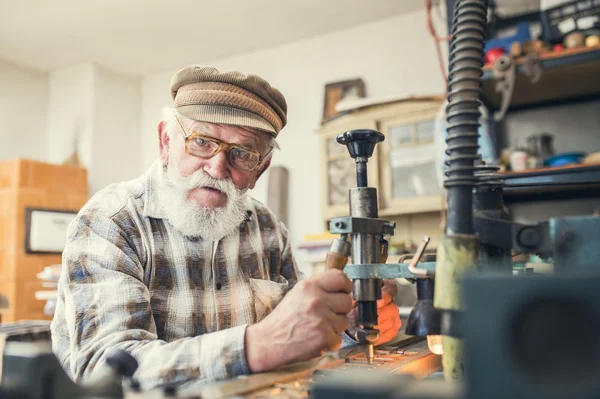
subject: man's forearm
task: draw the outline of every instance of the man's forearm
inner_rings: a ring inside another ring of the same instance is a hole
[[[74,379],[81,381],[95,378],[104,374],[108,367],[105,362],[107,356],[115,349],[125,350],[135,357],[139,365],[136,376],[145,389],[168,383],[174,383],[192,379],[209,382],[250,373],[245,354],[245,333],[247,325],[244,325],[216,332],[169,342],[153,339],[148,339],[147,332],[129,331],[108,334],[85,345],[77,352],[71,352],[71,372]],[[129,337],[134,337],[142,339],[126,339]]]

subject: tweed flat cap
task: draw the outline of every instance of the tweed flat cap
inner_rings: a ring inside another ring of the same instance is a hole
[[[260,129],[276,136],[287,123],[287,106],[285,98],[280,91],[270,85],[267,81],[256,75],[247,74],[237,71],[219,72],[216,68],[198,65],[190,65],[180,70],[173,76],[170,89],[174,105],[178,112],[192,119],[207,122],[225,124]]]

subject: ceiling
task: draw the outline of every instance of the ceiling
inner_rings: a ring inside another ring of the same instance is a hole
[[[424,1],[416,0],[151,0],[108,0],[96,1],[74,0],[33,1],[29,0],[16,1],[2,0],[0,4],[0,58],[32,69],[47,71],[84,62],[93,62],[116,72],[132,76],[142,76],[176,68],[186,62],[201,63],[334,31],[423,8]]]

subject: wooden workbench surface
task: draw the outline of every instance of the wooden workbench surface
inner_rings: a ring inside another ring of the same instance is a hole
[[[292,365],[273,372],[244,376],[232,380],[214,384],[199,386],[193,383],[181,387],[177,393],[182,396],[191,395],[200,395],[203,399],[208,398],[243,397],[254,399],[274,397],[281,398],[297,398],[308,397],[308,392],[315,374],[357,369],[367,372],[373,371],[410,374],[420,379],[424,378],[441,369],[441,356],[434,355],[427,348],[426,342],[423,338],[406,336],[401,334],[388,345],[376,349],[374,365],[367,365],[363,347],[358,346],[338,351],[313,360]]]

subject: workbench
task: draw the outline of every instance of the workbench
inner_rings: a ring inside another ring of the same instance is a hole
[[[207,385],[200,385],[196,383],[189,383],[178,388],[178,395],[183,397],[200,395],[203,399],[210,398],[220,398],[231,397],[256,399],[261,398],[308,398],[311,384],[320,377],[345,370],[363,370],[367,372],[380,372],[409,374],[418,379],[423,379],[442,369],[441,357],[430,352],[427,347],[425,337],[408,336],[400,332],[397,337],[389,343],[376,349],[374,362],[371,366],[366,362],[364,349],[361,345],[337,351],[309,361],[297,363],[272,372],[243,376],[234,379]]]

